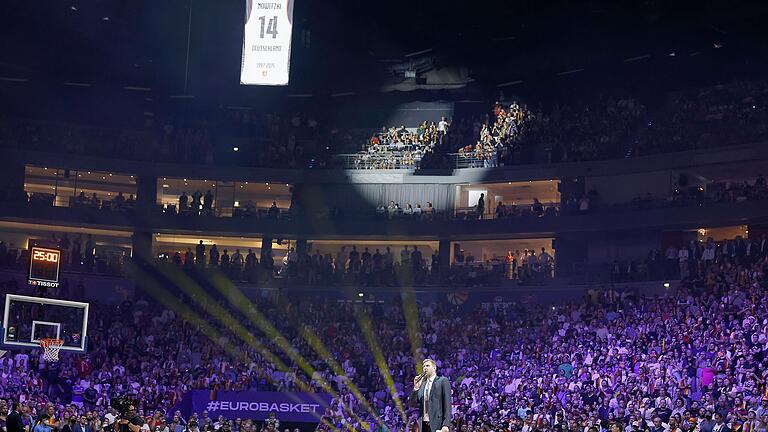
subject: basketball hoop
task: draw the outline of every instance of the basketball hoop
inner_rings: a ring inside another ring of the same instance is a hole
[[[49,362],[57,362],[59,359],[58,355],[61,348],[64,342],[62,339],[48,338],[44,338],[40,340],[40,345],[44,350],[44,359]]]

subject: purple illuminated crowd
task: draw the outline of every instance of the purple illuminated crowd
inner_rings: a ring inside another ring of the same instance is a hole
[[[449,376],[453,382],[454,423],[458,431],[679,431],[767,430],[768,426],[768,306],[765,301],[767,254],[734,247],[733,252],[718,254],[663,297],[649,297],[635,291],[610,288],[590,291],[582,302],[552,307],[511,303],[488,304],[463,313],[440,302],[418,306],[420,345],[418,355],[437,359],[438,373]],[[412,430],[415,412],[398,408],[410,391],[416,361],[407,319],[410,303],[343,303],[315,298],[262,297],[253,304],[316,371],[308,378],[273,340],[264,337],[259,323],[241,319],[247,329],[289,366],[281,370],[258,349],[247,345],[206,312],[212,300],[227,308],[225,301],[180,295],[171,303],[139,301],[115,307],[94,307],[89,331],[89,352],[86,356],[62,354],[59,363],[45,363],[40,350],[7,352],[0,360],[0,395],[18,401],[33,417],[50,408],[59,420],[82,414],[103,419],[113,396],[128,393],[140,400],[140,414],[154,419],[156,410],[162,431],[174,420],[168,409],[191,389],[306,391],[332,390],[336,396],[318,430],[352,427],[368,430]],[[314,332],[340,366],[335,372],[310,347],[298,329]],[[182,320],[174,310],[185,304],[223,336],[213,341],[199,331],[200,322]],[[201,430],[217,429],[221,419],[206,419],[206,413],[195,414]],[[251,431],[260,426],[233,422],[233,430]],[[376,342],[383,357],[376,358],[370,344]],[[379,361],[385,362],[392,380],[385,378]],[[360,329],[372,328],[372,335]]]

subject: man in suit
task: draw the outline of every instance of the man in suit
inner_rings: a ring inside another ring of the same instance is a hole
[[[77,422],[72,428],[72,432],[93,432],[93,430],[92,426],[88,423],[87,418],[85,415],[80,415]]]
[[[24,427],[21,415],[19,412],[18,403],[12,401],[11,410],[7,417],[6,422],[6,428],[7,432],[24,432]]]
[[[431,359],[424,359],[423,364],[424,375],[414,377],[414,388],[409,399],[410,404],[419,407],[421,423],[419,432],[449,432],[452,411],[451,398],[451,386],[448,377],[436,376],[436,362]]]

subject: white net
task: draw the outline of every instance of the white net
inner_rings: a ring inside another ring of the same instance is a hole
[[[58,356],[60,349],[63,344],[63,340],[59,339],[41,339],[40,344],[44,351],[44,359],[49,362],[55,362],[59,360]]]

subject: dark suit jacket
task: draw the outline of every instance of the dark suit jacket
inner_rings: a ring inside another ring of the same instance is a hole
[[[13,410],[7,417],[6,422],[6,426],[7,432],[23,432],[24,428],[21,416],[18,411]]]
[[[452,410],[450,381],[447,377],[437,376],[434,380],[432,386],[429,399],[429,405],[430,431],[420,431],[423,432],[435,432],[446,426],[450,428],[452,426],[451,419]],[[424,394],[426,383],[423,383],[418,391],[413,391],[409,399],[410,405],[419,407],[420,416],[420,420],[423,416],[424,398]]]

